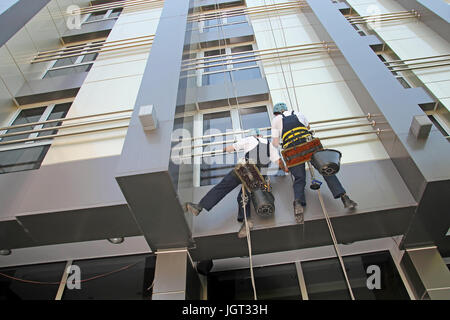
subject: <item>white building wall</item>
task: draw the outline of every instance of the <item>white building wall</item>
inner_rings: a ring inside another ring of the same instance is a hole
[[[262,62],[270,91],[273,104],[283,101],[291,108],[304,113],[310,122],[338,118],[365,115],[360,107],[327,52],[318,54],[281,59],[281,68],[279,59]],[[300,8],[293,11],[282,11],[277,14],[273,12],[250,17],[255,33],[258,49],[264,49],[314,43],[323,41],[317,35]],[[339,149],[343,154],[342,163],[376,160],[390,158],[376,135],[363,135],[352,137],[326,140],[322,141],[325,147]],[[320,137],[365,131],[369,130],[370,126],[352,129],[329,131],[316,135]],[[247,7],[273,4],[286,2],[283,0],[247,0]],[[346,124],[362,123],[366,120],[347,121]]]
[[[393,22],[378,22],[375,20],[368,24],[389,46],[402,60],[407,59],[427,57],[446,54],[450,54],[450,44],[444,39],[437,34],[417,18],[404,19]],[[450,66],[443,66],[441,67],[414,70],[412,71],[439,101],[450,111]],[[394,0],[348,0],[348,2],[360,16],[399,12],[406,10]]]
[[[67,117],[90,116],[107,112],[131,110],[134,106],[150,50],[149,45],[109,52],[101,53],[95,62],[72,105]],[[121,152],[127,128],[99,132],[91,134],[85,134],[55,139],[42,164],[46,165],[63,162],[119,155]],[[153,5],[147,7],[127,8],[123,11],[106,41],[114,41],[135,38],[155,34],[163,6],[157,8]],[[126,126],[130,120],[122,120],[113,122],[87,126],[83,126],[82,130],[93,130],[111,127]],[[97,117],[94,119],[115,118],[130,115],[130,112],[113,115]],[[66,133],[81,130],[77,128],[61,130],[58,133]]]

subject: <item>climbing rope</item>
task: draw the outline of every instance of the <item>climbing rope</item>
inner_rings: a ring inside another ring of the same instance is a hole
[[[248,202],[249,199],[245,191],[245,188],[243,184],[242,186],[242,204],[244,211],[244,218],[246,231],[246,235],[249,253],[250,271],[252,285],[254,297],[254,300],[257,300],[257,298],[255,282],[253,270],[252,252],[251,243],[250,230],[248,224],[246,210],[246,206]]]
[[[345,267],[340,251],[338,247],[337,241],[332,224],[327,211],[324,203],[323,198],[320,192],[320,188],[318,189],[317,190],[319,199],[327,224],[333,243],[334,249],[339,260],[341,268],[343,272],[348,289],[352,300],[356,300],[355,299]],[[314,170],[311,165],[308,161],[308,165],[312,180],[315,180],[314,171]]]

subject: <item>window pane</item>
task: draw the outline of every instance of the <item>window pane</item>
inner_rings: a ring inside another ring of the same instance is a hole
[[[112,18],[120,16],[120,15],[122,11],[121,7],[120,9],[114,9],[110,15],[109,18]]]
[[[88,260],[73,261],[73,265],[79,266],[81,271],[81,289],[64,290],[63,300],[150,300],[152,293],[151,285],[153,281],[156,259],[154,255],[140,255],[138,256],[126,256]],[[89,281],[82,281],[107,273],[111,274],[104,277],[100,277]],[[127,269],[112,273],[122,268]]]
[[[224,175],[225,175],[234,167],[234,163],[236,163],[236,154],[227,154],[211,157],[204,157],[201,166],[201,185],[209,185],[218,183]],[[230,112],[218,112],[220,113],[206,114],[203,117],[203,135],[206,135],[220,133],[224,133],[228,130],[232,130],[232,124]],[[204,138],[202,143],[208,143],[219,142],[232,139],[233,135],[226,135],[217,137]],[[204,147],[203,151],[206,152],[223,149],[226,144],[217,144],[219,145],[208,146]]]
[[[47,120],[52,120],[56,119],[65,118],[71,105],[71,103],[67,103],[63,104],[60,104],[55,106],[52,111]],[[59,126],[63,123],[61,122],[54,122],[43,125],[43,128],[49,128]],[[57,130],[51,130],[53,131],[48,131],[41,132],[37,135],[39,136],[46,136],[55,134],[59,131]]]
[[[99,53],[92,53],[85,55],[82,60],[81,63],[93,61],[97,58],[98,54]]]
[[[241,120],[241,127],[246,130],[253,128],[258,128],[269,127],[271,126],[269,117],[266,106],[259,107],[240,109],[239,112]]]
[[[280,300],[301,300],[301,293],[295,265],[293,264],[280,265],[254,268],[255,283],[258,300],[269,300],[273,299]],[[253,290],[251,282],[250,273],[249,269],[215,272],[208,274],[208,300],[253,300]]]
[[[41,107],[37,108],[27,109],[22,110],[12,124],[13,125],[18,125],[37,122],[39,121],[46,108],[47,107]],[[17,140],[21,139],[28,138],[30,134],[26,134],[22,135],[16,135],[8,137],[1,139],[1,141],[6,141]],[[35,126],[25,126],[27,127],[22,127],[8,130],[6,133],[12,133],[25,131],[32,130]]]
[[[56,296],[66,263],[60,263],[44,264],[28,266],[12,267],[0,269],[0,272],[11,277],[20,279],[46,283],[50,282],[56,284],[37,284],[15,280],[0,275],[0,300],[54,300]]]
[[[233,72],[233,79],[234,81],[249,80],[254,79],[261,78],[261,74],[259,68],[251,68],[247,69],[239,70],[235,71],[231,71]]]
[[[103,19],[105,15],[108,12],[106,11],[99,11],[101,12],[96,12],[92,13],[86,21],[86,22],[95,21]]]
[[[385,251],[344,257],[343,260],[355,298],[361,300],[408,300],[409,297],[389,252]],[[323,260],[306,262],[302,263],[303,272],[307,288],[309,299],[320,299],[324,300],[329,299],[337,300],[344,299],[350,299],[349,293],[339,262],[337,258]],[[367,286],[367,280],[374,272],[367,273],[369,266],[376,266],[380,268],[380,289],[369,289]]]
[[[342,272],[338,259],[327,259],[325,260],[313,261],[305,262],[301,264],[307,289],[309,300],[350,300],[351,298],[348,291],[343,273]]]
[[[58,59],[54,65],[53,64],[53,68],[60,67],[64,66],[71,65],[75,64],[78,57],[70,57],[66,58]]]
[[[227,62],[226,57],[219,57],[217,56],[225,54],[225,49],[217,50],[209,51],[205,52],[205,65],[204,72],[211,72],[216,71],[225,70],[228,68],[224,65],[220,65]],[[231,77],[229,72],[225,72],[223,73],[217,73],[207,74],[202,76],[202,84],[205,85],[222,84],[226,81],[231,82]],[[214,65],[214,67],[208,67],[208,65]],[[210,64],[206,62],[211,61]]]
[[[48,145],[41,146],[28,148],[4,151],[0,152],[0,174],[21,171],[30,170],[39,168],[50,146]]]
[[[44,78],[52,78],[60,76],[63,76],[75,73],[84,72],[86,72],[90,70],[92,66],[92,64],[87,64],[89,65],[86,65],[71,67],[48,71]]]

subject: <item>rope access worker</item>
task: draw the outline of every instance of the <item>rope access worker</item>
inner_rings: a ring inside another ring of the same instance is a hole
[[[267,168],[271,161],[278,164],[282,170],[286,170],[278,152],[268,140],[262,137],[259,129],[251,129],[248,137],[239,140],[232,145],[228,146],[223,149],[224,152],[245,151],[245,161],[253,161],[261,172],[261,168]],[[227,175],[204,196],[198,204],[188,202],[184,204],[184,209],[197,217],[203,209],[209,211],[229,193],[234,189],[241,184],[241,181],[232,169]],[[244,219],[244,210],[242,204],[242,188],[237,196],[238,206],[238,222],[244,222],[241,227],[238,233],[239,238],[247,237]],[[254,226],[250,218],[250,201],[247,201],[246,208],[247,221],[250,229]]]
[[[285,103],[276,103],[273,109],[274,118],[272,122],[272,143],[277,149],[280,143],[283,150],[306,142],[308,137],[312,136],[310,129],[309,123],[305,116],[298,112],[289,112]],[[296,166],[290,167],[289,170],[294,178],[293,186],[295,199],[293,204],[295,216],[302,216],[306,205],[306,200],[304,191],[306,183],[306,177],[305,162]],[[324,176],[323,177],[327,184],[335,199],[341,198],[345,208],[355,209],[357,203],[350,199],[336,175]]]

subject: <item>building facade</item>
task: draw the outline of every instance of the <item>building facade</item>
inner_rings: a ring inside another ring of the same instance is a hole
[[[0,13],[0,117],[0,297],[7,299],[233,299],[362,299],[449,299],[450,215],[450,73],[449,2],[444,0],[301,0],[123,0],[21,0],[3,2]],[[194,217],[184,212],[181,204],[187,201],[197,202],[235,165],[241,154],[222,152],[223,147],[246,135],[249,129],[257,127],[270,139],[273,104],[284,101],[289,109],[306,115],[314,132],[326,148],[338,149],[342,154],[339,178],[358,206],[355,211],[347,211],[322,184],[321,194],[306,187],[307,205],[303,224],[295,223],[291,177],[274,168],[269,172],[276,208],[274,216],[267,218],[252,214],[254,225],[248,240],[236,237],[241,224],[236,221],[238,187],[212,210]]]

